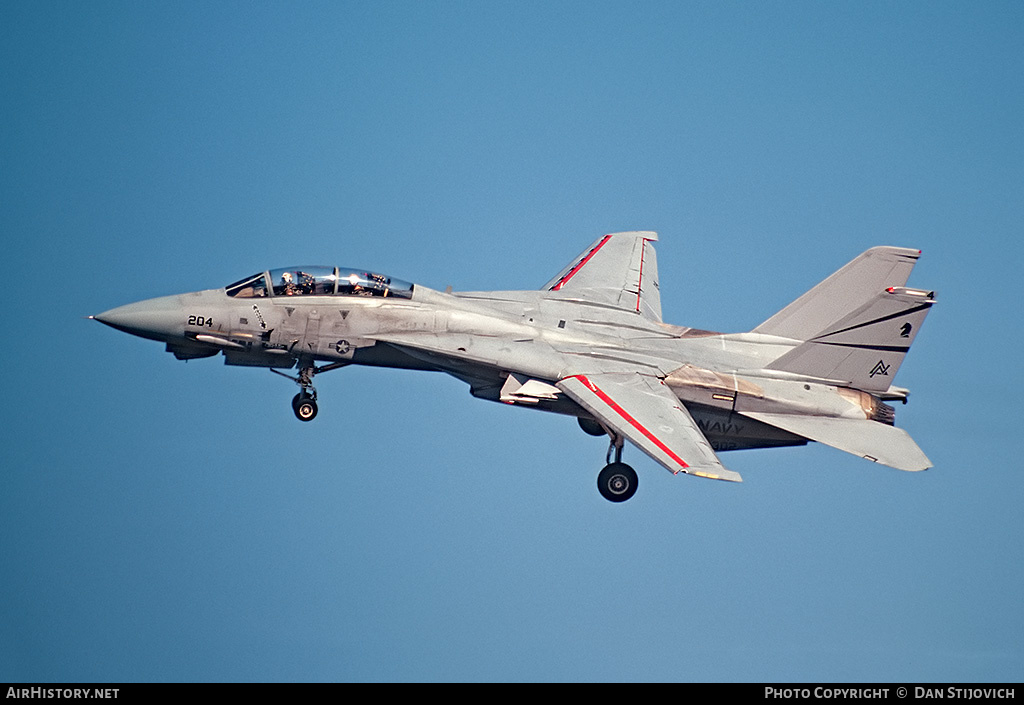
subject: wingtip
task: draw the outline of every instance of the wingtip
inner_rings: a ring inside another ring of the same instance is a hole
[[[651,241],[658,241],[658,233],[654,231],[638,230],[636,231],[623,231],[608,233],[607,236],[612,237],[620,236],[633,237],[641,237],[646,240]]]
[[[693,470],[683,471],[695,476],[710,479],[727,481],[731,482],[742,483],[743,480],[740,474],[736,472],[722,468],[720,472],[717,473],[705,472]]]

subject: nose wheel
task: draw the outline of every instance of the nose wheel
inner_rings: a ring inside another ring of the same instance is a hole
[[[315,397],[305,392],[301,392],[293,398],[292,403],[293,410],[297,418],[302,421],[310,421],[314,419],[318,413],[318,409]]]

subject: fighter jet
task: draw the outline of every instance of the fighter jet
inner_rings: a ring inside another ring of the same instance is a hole
[[[920,250],[896,247],[870,248],[749,332],[727,334],[666,324],[662,319],[654,232],[621,232],[600,236],[539,290],[468,292],[439,291],[364,269],[326,266],[291,267],[258,272],[221,288],[151,299],[116,308],[91,317],[115,329],[160,342],[180,361],[222,354],[227,365],[265,367],[299,385],[291,405],[298,420],[310,422],[319,412],[314,376],[352,364],[443,372],[466,383],[473,397],[572,416],[587,434],[608,437],[609,445],[597,487],[604,498],[619,503],[635,495],[638,474],[621,460],[626,440],[671,472],[739,483],[741,475],[724,467],[715,452],[802,445],[812,440],[900,470],[921,471],[932,464],[906,432],[894,425],[895,409],[885,401],[907,401],[909,391],[891,384],[936,297],[932,291],[905,287]]]

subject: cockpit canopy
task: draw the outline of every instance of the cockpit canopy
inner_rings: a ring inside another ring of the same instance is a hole
[[[413,284],[376,273],[355,269],[310,266],[298,268],[282,268],[252,275],[227,286],[226,295],[237,298],[260,298],[270,296],[361,296],[394,297],[408,299],[412,297]]]

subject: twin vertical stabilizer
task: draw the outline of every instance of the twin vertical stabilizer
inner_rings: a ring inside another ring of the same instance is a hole
[[[803,341],[767,365],[765,369],[827,380],[834,384],[884,396],[935,300],[934,292],[904,286],[921,251],[892,247],[877,247],[866,251],[752,331]],[[784,413],[740,412],[749,417],[807,438],[903,470],[924,470],[932,464],[904,430],[870,419],[833,418]]]
[[[904,287],[910,272],[920,254],[918,250],[890,247],[876,247],[865,252],[756,328],[754,332],[792,338],[803,342],[768,365],[768,369],[845,382],[848,386],[868,391],[883,392],[888,389],[935,299],[933,292]]]

